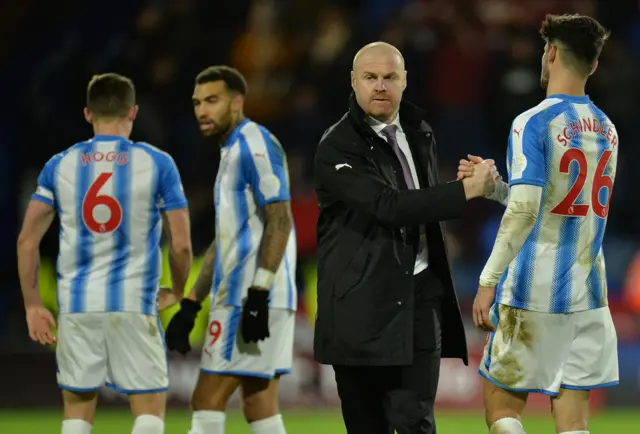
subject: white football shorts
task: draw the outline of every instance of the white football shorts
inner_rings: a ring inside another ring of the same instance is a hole
[[[243,341],[240,331],[241,313],[241,308],[230,306],[214,308],[210,313],[206,337],[204,343],[201,362],[201,371],[206,374],[248,376],[270,379],[277,375],[287,374],[291,372],[293,360],[293,348],[295,324],[295,311],[273,308],[269,310],[269,325],[270,337],[263,341],[248,344]]]
[[[493,305],[492,310],[492,323],[497,322],[496,332],[489,335],[479,369],[480,375],[501,388],[515,392],[541,393],[557,397],[560,388],[576,390],[588,390],[617,385],[619,380],[617,344],[617,337],[611,315],[608,307],[565,314],[555,314],[522,310],[503,305]]]
[[[56,355],[57,363],[57,377],[60,388],[72,391],[81,392],[97,391],[104,384],[122,393],[133,394],[162,392],[168,390],[168,368],[162,327],[157,317],[131,312],[95,312],[64,314],[58,317],[58,329]]]

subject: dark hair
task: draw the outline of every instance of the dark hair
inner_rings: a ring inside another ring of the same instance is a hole
[[[599,56],[606,41],[610,37],[610,32],[605,29],[597,20],[588,16],[575,14],[567,14],[563,15],[547,15],[540,30],[540,34],[545,41],[549,43],[559,44],[560,48],[567,49],[575,62],[573,66],[580,72],[588,75]]]
[[[131,109],[136,104],[135,88],[132,80],[127,77],[114,73],[105,73],[107,74],[94,75],[90,81],[87,88],[87,99],[86,103],[89,110],[95,117],[105,117],[109,118],[126,117]]]
[[[224,65],[217,66],[210,66],[198,74],[195,81],[197,85],[218,81],[224,81],[227,90],[239,93],[244,96],[247,92],[247,83],[241,72],[234,68]]]

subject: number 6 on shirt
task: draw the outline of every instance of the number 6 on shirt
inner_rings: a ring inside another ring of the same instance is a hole
[[[118,228],[122,221],[122,208],[120,204],[114,197],[108,195],[98,194],[100,190],[112,176],[112,172],[106,172],[100,174],[88,190],[83,200],[82,207],[82,215],[83,221],[87,228],[93,232],[104,234],[112,232]],[[95,208],[100,205],[106,206],[109,210],[110,214],[109,219],[105,222],[98,222],[93,215]]]

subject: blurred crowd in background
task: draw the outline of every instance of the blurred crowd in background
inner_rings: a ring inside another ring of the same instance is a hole
[[[294,214],[299,239],[301,314],[313,312],[313,274],[317,204],[313,188],[313,156],[321,134],[347,111],[352,57],[362,45],[379,39],[393,44],[403,52],[409,77],[405,98],[426,109],[438,141],[442,182],[454,179],[458,160],[470,153],[495,160],[504,177],[507,139],[512,119],[546,97],[538,84],[543,44],[537,31],[546,13],[584,13],[596,17],[614,33],[588,86],[588,93],[616,124],[621,142],[618,171],[608,223],[605,248],[610,297],[617,310],[637,320],[640,315],[640,205],[632,162],[640,160],[633,126],[640,97],[640,2],[633,0],[354,0],[331,1],[287,0],[132,0],[43,2],[23,0],[17,4],[0,6],[0,50],[3,102],[8,108],[0,119],[0,205],[3,209],[0,236],[0,267],[3,297],[0,306],[0,340],[15,342],[27,340],[16,273],[15,242],[26,203],[34,189],[37,175],[49,157],[92,134],[82,115],[87,81],[96,73],[118,72],[134,79],[140,108],[132,139],[148,142],[170,153],[177,162],[190,203],[195,254],[202,254],[213,237],[212,189],[220,151],[201,138],[193,114],[191,99],[195,74],[211,64],[230,64],[245,74],[249,85],[246,114],[276,133],[288,154]],[[491,250],[503,210],[500,205],[480,200],[473,202],[465,219],[449,224],[449,244],[456,286],[466,311],[477,288],[477,278]],[[42,247],[42,257],[56,259],[57,230],[51,230]],[[638,321],[619,326],[620,339],[638,339]]]

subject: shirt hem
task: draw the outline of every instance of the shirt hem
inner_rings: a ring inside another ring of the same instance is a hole
[[[515,179],[517,180],[512,180],[509,184],[510,186],[519,185],[530,185],[540,187],[544,187],[545,185],[545,181],[529,179]]]
[[[574,313],[600,309],[608,306],[608,301],[605,301],[604,305],[592,308],[587,306],[583,307],[580,306],[576,307],[570,307],[569,309],[558,312],[552,311],[549,306],[533,305],[523,303],[511,302],[502,299],[495,302],[496,303],[517,309],[550,314],[561,314]]]
[[[188,203],[186,202],[179,202],[181,203],[169,204],[165,204],[165,206],[160,210],[163,211],[170,211],[179,209],[188,208]]]
[[[52,207],[54,207],[54,201],[48,198],[38,194],[32,194],[31,198],[34,200],[36,200],[46,204]]]

